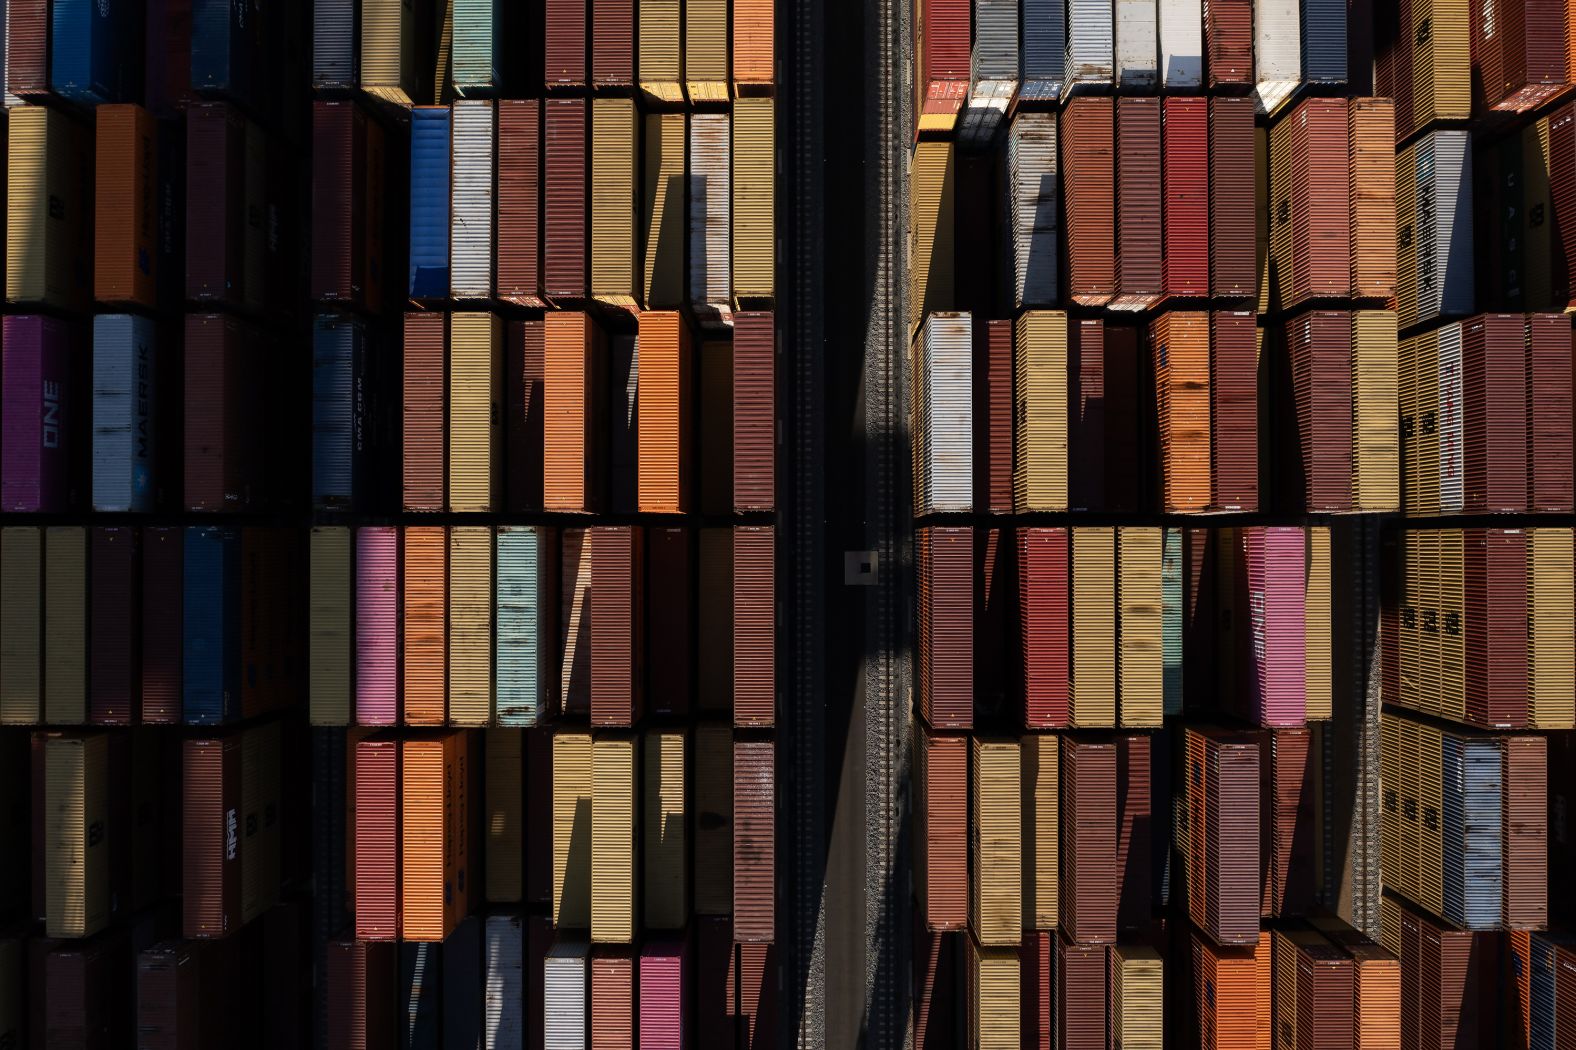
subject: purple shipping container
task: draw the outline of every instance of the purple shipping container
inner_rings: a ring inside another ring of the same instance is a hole
[[[685,1007],[689,992],[685,978],[689,966],[688,938],[650,941],[641,950],[639,965],[639,1046],[644,1050],[682,1050],[686,1025]]]
[[[1246,565],[1247,603],[1250,630],[1248,639],[1247,691],[1251,708],[1247,716],[1260,725],[1268,727],[1301,726],[1305,721],[1306,704],[1305,625],[1305,537],[1302,529],[1293,527],[1250,527],[1240,530]]]
[[[358,725],[394,725],[397,721],[399,682],[398,626],[400,621],[399,529],[395,527],[367,527],[356,531],[356,599],[354,615],[357,651],[355,720]]]
[[[0,510],[49,513],[69,510],[74,501],[73,481],[82,474],[71,469],[77,416],[87,419],[86,393],[76,381],[78,366],[74,334],[67,322],[36,315],[5,316],[0,344]]]

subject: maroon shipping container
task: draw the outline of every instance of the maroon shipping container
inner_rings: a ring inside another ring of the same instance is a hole
[[[198,1027],[201,1010],[202,961],[201,942],[168,941],[142,951],[137,955],[136,988],[137,1005],[136,1014],[138,1050],[197,1050],[202,1044]]]
[[[1101,320],[1085,318],[1070,321],[1068,330],[1069,380],[1072,388],[1069,392],[1068,465],[1069,508],[1073,510],[1104,510],[1106,424],[1105,405],[1105,326]]]
[[[1504,925],[1510,929],[1542,929],[1549,921],[1548,754],[1547,737],[1526,735],[1503,738],[1504,758],[1502,797],[1504,835],[1503,852],[1504,876],[1502,885]]]
[[[968,736],[939,736],[920,726],[915,744],[921,753],[916,758],[916,830],[915,877],[919,901],[919,915],[925,927],[935,931],[964,930],[968,919]]]
[[[186,112],[187,143],[186,150],[186,297],[193,301],[238,309],[245,306],[244,285],[246,229],[247,225],[246,164],[248,121],[237,109],[222,101],[190,104]]]
[[[128,986],[135,964],[127,931],[110,931],[86,941],[56,941],[42,959],[42,980],[35,990],[42,1002],[43,1025],[35,1032],[37,1046],[78,1050],[112,1050],[129,1045],[132,1039],[134,999]]]
[[[381,307],[381,278],[387,264],[382,256],[383,196],[385,157],[383,128],[352,100],[317,100],[313,101],[311,297],[375,311]]]
[[[771,942],[774,937],[775,801],[774,746],[771,741],[735,740],[733,766],[733,933],[736,941],[747,943]]]
[[[499,299],[527,307],[546,306],[541,294],[541,246],[542,142],[541,101],[536,99],[498,100],[498,131],[496,223],[497,227],[495,271]]]
[[[1218,644],[1216,634],[1218,569],[1212,531],[1204,528],[1184,529],[1183,544],[1183,639],[1184,705],[1188,707],[1212,707],[1219,703],[1215,671]]]
[[[590,961],[590,1002],[592,1007],[589,1011],[591,1046],[599,1050],[632,1050],[635,1039],[635,964],[629,948],[600,946],[594,949]]]
[[[1486,108],[1506,113],[1521,113],[1538,106],[1563,90],[1567,80],[1565,5],[1551,0],[1484,0],[1480,15],[1469,18],[1474,109]]]
[[[4,15],[6,22],[4,38],[5,60],[5,91],[29,101],[42,102],[49,94],[48,69],[50,34],[50,13],[48,0],[9,0]]]
[[[1313,908],[1315,892],[1315,764],[1310,731],[1303,727],[1264,730],[1260,758],[1262,786],[1261,885],[1261,917],[1291,917],[1305,914]]]
[[[1258,943],[1260,911],[1260,756],[1257,734],[1204,728],[1186,729],[1186,803],[1189,843],[1187,862],[1189,912],[1194,924],[1220,945]]]
[[[922,916],[915,912],[913,971],[914,976],[913,1005],[914,1050],[948,1050],[958,1044],[958,1036],[956,934],[926,930]]]
[[[1513,728],[1527,725],[1527,636],[1529,628],[1527,602],[1527,534],[1519,529],[1468,529],[1463,534],[1464,609],[1459,630],[1465,635],[1466,721],[1487,728]]]
[[[1468,513],[1522,512],[1527,508],[1527,457],[1526,323],[1520,314],[1480,314],[1462,323],[1462,357],[1464,510]]]
[[[1064,735],[1060,744],[1060,853],[1059,920],[1064,937],[1080,944],[1104,944],[1116,941],[1121,872],[1117,869],[1118,765],[1116,745],[1106,740],[1075,739]]]
[[[1211,506],[1215,510],[1250,512],[1258,511],[1258,347],[1255,314],[1244,312],[1216,312],[1211,315],[1209,390],[1210,394]]]
[[[1530,314],[1527,320],[1526,382],[1528,509],[1534,512],[1570,512],[1576,508],[1576,494],[1573,490],[1573,448],[1572,431],[1573,363],[1571,323],[1567,314]]]
[[[402,406],[403,506],[406,511],[439,511],[445,508],[446,455],[447,355],[446,315],[441,313],[409,312],[403,315],[403,402]]]
[[[182,717],[183,695],[183,661],[184,535],[181,528],[149,527],[144,529],[142,538],[141,665],[141,721],[146,724],[180,724]]]
[[[1057,999],[1056,1010],[1057,1046],[1063,1050],[1099,1050],[1106,1045],[1107,1007],[1106,972],[1106,948],[1102,945],[1075,943],[1069,940],[1064,929],[1062,936],[1057,937],[1056,980]]]
[[[640,527],[594,527],[585,531],[592,550],[590,628],[591,642],[590,719],[594,726],[626,727],[636,724],[643,710],[645,639],[642,599],[644,540]]]
[[[732,686],[734,725],[742,727],[771,727],[775,722],[775,530],[773,526],[741,526],[733,529],[733,619]]]
[[[650,689],[648,696],[648,706],[653,714],[682,716],[689,714],[694,686],[694,626],[691,618],[694,600],[695,545],[693,531],[683,528],[652,528],[647,531],[649,584],[646,590]]]
[[[258,335],[238,319],[220,314],[189,314],[185,322],[185,450],[184,505],[190,511],[241,511],[249,508],[261,479],[260,466],[264,421],[263,372]]]
[[[919,683],[920,711],[927,724],[936,728],[966,729],[972,727],[974,674],[973,667],[973,530],[965,528],[928,528],[917,530],[916,543],[919,583]]]
[[[1030,728],[1055,728],[1067,726],[1070,716],[1068,688],[1069,677],[1068,532],[1064,529],[1028,528],[1017,530],[1018,560],[1019,625],[1023,662],[1024,724]]]
[[[400,807],[399,802],[401,777],[398,739],[373,738],[359,740],[354,747],[354,765],[348,776],[354,787],[354,826],[353,857],[346,859],[353,869],[355,933],[359,940],[396,941],[400,927],[399,850]]]
[[[1319,1047],[1331,1050],[1356,1050],[1356,976],[1354,959],[1336,946],[1325,942],[1298,945],[1296,950],[1295,1019],[1294,1046],[1299,1047]]]
[[[1390,898],[1400,913],[1401,943],[1401,1046],[1445,1050],[1455,1047],[1498,1046],[1499,933],[1453,930],[1402,903],[1399,898]]]
[[[1079,96],[1070,100],[1061,112],[1059,132],[1067,250],[1067,289],[1072,302],[1088,306],[1106,305],[1116,292],[1113,99],[1101,96]]]
[[[191,87],[191,0],[147,0],[144,40],[145,105],[157,117],[171,116],[190,105],[194,97]]]
[[[549,88],[582,87],[587,85],[588,18],[587,0],[545,0],[545,82]]]
[[[1289,464],[1294,476],[1300,471],[1303,509],[1309,512],[1342,511],[1352,509],[1353,491],[1352,441],[1353,415],[1351,375],[1352,353],[1352,317],[1344,311],[1312,311],[1286,324],[1286,334],[1296,409],[1298,458]]]
[[[139,649],[136,608],[139,555],[138,530],[130,527],[92,528],[89,534],[91,600],[89,604],[90,625],[89,722],[102,725],[130,725],[139,721],[140,695]]]
[[[1253,0],[1209,0],[1204,9],[1204,30],[1208,87],[1212,89],[1223,86],[1250,86],[1253,82]],[[1248,170],[1251,179],[1251,163]]]
[[[544,408],[543,402],[545,338],[543,321],[538,320],[510,321],[506,337],[507,397],[506,420],[508,505],[514,511],[540,510],[543,502],[543,472]]]
[[[592,0],[592,80],[595,87],[628,87],[634,84],[634,44],[635,0]]]
[[[1282,308],[1290,310],[1315,297],[1348,297],[1351,293],[1351,277],[1349,115],[1346,100],[1338,98],[1309,98],[1300,103],[1286,119],[1283,137],[1278,126],[1274,144],[1288,149],[1288,179],[1276,188],[1276,198],[1271,204],[1270,220],[1277,227],[1291,226],[1291,270],[1276,275]]]
[[[373,1050],[394,1045],[397,1006],[395,994],[397,975],[395,945],[391,942],[345,940],[330,942],[326,947],[326,988],[328,1045],[336,1050]]]
[[[583,99],[547,99],[545,103],[545,202],[543,262],[544,292],[549,299],[579,300],[586,297],[588,182],[587,145],[587,102]],[[583,2],[554,0],[561,5],[583,7]]]
[[[1200,97],[1169,97],[1164,100],[1163,142],[1164,156],[1164,243],[1165,295],[1172,297],[1208,296],[1209,292],[1210,265],[1209,244],[1210,212],[1209,112],[1207,100]]]
[[[733,1050],[735,1042],[733,970],[733,944],[730,918],[726,916],[697,916],[696,1010],[695,1033],[701,1046],[723,1050]]]
[[[995,513],[1011,513],[1013,509],[1013,406],[1012,397],[1014,337],[1012,321],[975,319],[973,335],[973,506]]]
[[[1159,302],[1164,289],[1162,200],[1161,99],[1154,97],[1123,96],[1116,103],[1116,158],[1118,203],[1116,215],[1118,288],[1111,306],[1115,309],[1145,310]]]
[[[1104,372],[1106,438],[1104,451],[1105,465],[1105,509],[1112,512],[1133,513],[1140,508],[1141,464],[1141,422],[1140,403],[1144,393],[1140,383],[1139,356],[1139,329],[1131,325],[1111,324],[1104,328],[1105,359]]]
[[[1056,996],[1056,988],[1053,975],[1053,957],[1056,952],[1057,935],[1053,932],[1036,931],[1026,933],[1020,949],[1020,987],[1021,1047],[1025,1050],[1052,1050],[1054,1045],[1053,1006]]]
[[[242,873],[239,853],[242,830],[237,822],[242,811],[242,735],[234,733],[212,738],[188,739],[182,742],[182,834],[183,846],[182,935],[189,938],[219,938],[234,932],[241,924]]]
[[[1256,234],[1257,198],[1254,135],[1254,104],[1251,99],[1215,97],[1209,100],[1209,209],[1211,294],[1218,298],[1245,298],[1257,295],[1257,255]]]
[[[1116,737],[1116,842],[1114,870],[1120,891],[1117,914],[1117,925],[1120,930],[1146,929],[1151,920],[1152,836],[1152,738],[1141,733]]]
[[[770,511],[775,508],[775,373],[776,357],[774,315],[768,311],[745,311],[735,314],[732,352],[733,410],[733,498],[735,512]]]
[[[975,580],[973,584],[976,650],[974,662],[974,703],[982,718],[1013,717],[1017,685],[1011,667],[1015,652],[1012,627],[1017,595],[1012,555],[1013,541],[1010,533],[1000,528],[986,526],[974,530]]]

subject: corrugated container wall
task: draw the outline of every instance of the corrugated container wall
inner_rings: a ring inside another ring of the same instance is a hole
[[[462,100],[452,105],[452,196],[449,209],[450,295],[457,299],[490,299],[493,289],[495,182],[494,158],[497,123],[494,105],[490,101]]]

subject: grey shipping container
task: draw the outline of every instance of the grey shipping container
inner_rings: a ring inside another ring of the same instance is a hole
[[[450,259],[450,282],[453,298],[491,298],[493,284],[494,176],[495,109],[491,101],[463,100],[453,104]]]
[[[1058,299],[1059,182],[1056,114],[1027,111],[1018,113],[1009,128],[1007,148],[1007,166],[1011,214],[1009,248],[1014,275],[1014,301],[1017,308],[1054,306]]]
[[[156,411],[157,401],[155,327],[149,318],[127,314],[107,314],[94,318],[93,343],[93,376],[92,501],[95,511],[152,511],[156,494]]]

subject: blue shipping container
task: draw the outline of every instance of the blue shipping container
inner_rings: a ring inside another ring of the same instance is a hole
[[[415,299],[448,297],[449,292],[450,172],[450,110],[446,107],[416,107],[411,110],[410,257],[410,298]]]
[[[96,511],[146,512],[153,509],[155,492],[156,412],[155,325],[149,318],[127,314],[110,314],[94,317],[93,356],[92,504]]]
[[[1346,0],[1301,0],[1302,56],[1302,77],[1309,82],[1345,83],[1347,79],[1347,59],[1348,53]]]
[[[328,314],[315,318],[313,356],[313,505],[326,509],[353,509],[365,478],[365,402],[366,334],[361,320]]]
[[[355,55],[356,33],[356,3],[352,0],[315,0],[313,12],[313,47],[312,84],[314,88],[350,88],[356,85]]]
[[[241,638],[240,619],[241,540],[237,529],[219,527],[188,527],[185,531],[183,625],[183,722],[195,725],[219,725],[239,717],[241,708],[240,649]]]
[[[1021,74],[1020,99],[1027,102],[1053,101],[1059,98],[1063,85],[1066,41],[1064,0],[1023,0],[1021,20]]]
[[[253,101],[262,46],[261,3],[257,0],[191,0],[191,85],[194,91],[210,95],[219,95],[249,106]]]
[[[1442,852],[1444,918],[1467,929],[1488,930],[1499,928],[1502,914],[1502,755],[1496,739],[1444,735],[1442,756],[1443,804]]]
[[[63,97],[87,105],[121,101],[126,96],[126,49],[136,35],[127,31],[132,5],[124,0],[53,0],[51,7],[51,30],[49,72],[51,90]]]

